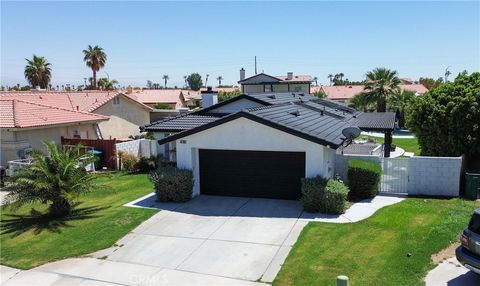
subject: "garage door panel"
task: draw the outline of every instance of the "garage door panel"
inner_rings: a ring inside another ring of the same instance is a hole
[[[235,196],[258,197],[286,199],[298,199],[300,196],[300,178],[305,177],[305,153],[301,152],[275,152],[253,151],[210,150],[203,149],[199,150],[200,168],[200,186],[202,194]]]

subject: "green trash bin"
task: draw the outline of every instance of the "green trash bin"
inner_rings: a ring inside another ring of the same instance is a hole
[[[465,197],[469,199],[473,199],[474,200],[480,198],[480,171],[466,171],[465,176]]]

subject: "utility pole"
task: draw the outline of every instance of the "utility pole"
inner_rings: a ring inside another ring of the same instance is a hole
[[[257,74],[257,58],[255,55],[255,74]]]

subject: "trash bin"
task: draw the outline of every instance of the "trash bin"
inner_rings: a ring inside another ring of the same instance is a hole
[[[103,152],[97,149],[95,149],[91,151],[91,154],[96,157],[97,160],[95,162],[95,169],[98,170],[102,169],[103,165]]]
[[[476,199],[480,198],[480,170],[476,170],[478,171],[466,171],[465,176],[465,197],[469,199]]]

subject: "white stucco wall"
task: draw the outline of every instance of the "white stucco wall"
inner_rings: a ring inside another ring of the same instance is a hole
[[[249,108],[264,106],[260,104],[251,100],[243,98],[244,99],[237,100],[228,104],[219,107],[210,111],[210,113],[233,113]]]
[[[116,138],[118,139],[127,138],[131,135],[136,135],[140,134],[139,126],[142,126],[150,123],[150,112],[139,105],[120,95],[120,100],[119,104],[114,104],[114,99],[92,112],[94,113],[109,116],[111,119],[99,123],[99,126],[104,139]]]
[[[1,159],[1,165],[5,167],[7,161],[19,159],[17,156],[17,151],[27,148],[31,148],[40,150],[44,152],[46,151],[43,141],[53,141],[57,144],[61,144],[61,137],[72,138],[75,134],[79,134],[82,138],[89,139],[97,139],[96,134],[93,127],[93,123],[85,123],[69,126],[58,126],[33,129],[1,129],[1,151],[0,155]]]
[[[305,172],[307,177],[313,177],[319,175],[326,177],[332,177],[334,169],[335,150],[327,148],[323,146],[250,120],[245,118],[240,118],[206,130],[180,139],[176,141],[177,167],[192,170],[195,182],[193,191],[195,196],[200,193],[199,163],[198,156],[198,149],[244,150],[267,151],[279,151],[302,152],[306,152],[306,161]]]

